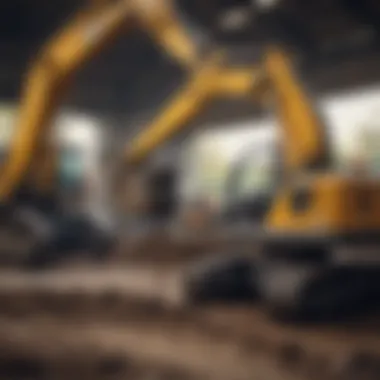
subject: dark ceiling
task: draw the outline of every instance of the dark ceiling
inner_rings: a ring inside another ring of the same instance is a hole
[[[152,88],[166,88],[166,79],[178,78],[179,70],[164,58],[143,32],[136,31],[126,36],[121,36],[116,42],[83,68],[78,74],[69,92],[66,103],[77,107],[99,112],[117,112],[140,109],[144,104],[146,93],[150,95],[152,105],[156,102],[155,91],[151,91]],[[6,4],[0,4],[0,96],[4,99],[14,99],[19,97],[22,75],[26,71],[28,63],[51,33],[59,28],[84,2],[69,0],[62,0],[48,1],[38,0],[32,1],[19,0]]]
[[[305,69],[307,78],[318,89],[332,89],[380,80],[378,70],[380,60],[377,47],[377,32],[379,8],[375,0],[370,4],[373,8],[362,6],[367,1],[343,0],[322,0],[318,1],[296,0],[283,0],[275,14],[261,14],[260,23],[244,31],[227,36],[215,26],[215,8],[217,4],[229,7],[231,0],[177,0],[191,21],[203,28],[217,40],[234,45],[235,57],[246,60],[251,58],[253,47],[263,43],[269,27],[271,32],[276,31],[277,35],[286,36],[284,42],[294,44],[309,57],[309,62],[315,63]],[[142,30],[118,38],[115,44],[80,71],[66,99],[66,104],[94,112],[119,115],[125,118],[148,117],[181,82],[184,76],[179,67],[167,59],[151,42]],[[22,76],[30,60],[49,35],[61,25],[86,2],[70,0],[14,0],[0,3],[0,98],[5,99],[18,99]],[[212,109],[211,118],[240,117],[252,111],[244,105],[238,106],[230,103]],[[333,58],[344,46],[363,51],[351,55],[344,65],[339,60],[334,63]],[[319,61],[317,57],[328,57]]]

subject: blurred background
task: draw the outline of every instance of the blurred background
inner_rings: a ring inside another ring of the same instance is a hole
[[[9,379],[96,378],[164,379],[207,378],[243,379],[257,378],[270,380],[312,378],[310,373],[321,375],[323,367],[329,367],[325,379],[376,380],[380,373],[379,325],[377,316],[353,337],[347,332],[347,346],[339,343],[344,326],[317,327],[317,333],[297,327],[281,327],[269,321],[263,311],[244,306],[233,309],[225,307],[179,311],[177,305],[183,294],[179,280],[189,260],[229,247],[240,252],[253,252],[253,216],[260,213],[260,222],[268,209],[266,194],[273,192],[278,182],[279,147],[283,137],[282,125],[270,110],[244,98],[216,97],[194,117],[190,117],[174,136],[169,136],[149,152],[137,170],[121,164],[126,153],[138,145],[134,139],[159,119],[160,113],[176,92],[185,86],[193,72],[175,59],[158,43],[148,25],[126,19],[110,43],[107,38],[102,52],[74,69],[71,82],[58,105],[46,111],[53,113],[51,133],[43,134],[55,150],[46,160],[55,163],[55,195],[52,207],[50,197],[37,197],[23,181],[13,196],[5,197],[0,186],[1,211],[7,221],[20,218],[28,230],[7,231],[0,236],[0,286],[0,342],[0,378]],[[181,25],[198,51],[205,57],[214,50],[225,51],[225,65],[233,67],[255,67],[264,54],[266,46],[274,41],[288,51],[294,61],[298,76],[322,116],[331,153],[333,172],[354,177],[364,173],[375,182],[380,180],[380,3],[375,0],[321,0],[317,2],[298,0],[135,0],[161,31],[169,28],[160,12],[170,4],[170,17]],[[116,7],[129,1],[33,0],[4,1],[0,5],[0,151],[3,168],[8,164],[17,126],[38,120],[44,125],[44,109],[38,101],[29,103],[29,114],[23,111],[25,90],[37,83],[51,80],[60,91],[61,78],[70,71],[62,64],[72,51],[63,44],[61,60],[49,66],[49,54],[41,55],[46,44],[61,29],[70,25],[73,16],[84,9]],[[52,253],[58,246],[81,254],[57,256],[64,261],[51,272],[24,272],[24,260],[34,255],[31,267],[40,269],[58,257]],[[44,103],[56,96],[49,84],[40,91]],[[43,77],[33,82],[33,69],[41,57]],[[315,352],[321,363],[315,371],[312,359],[302,356],[306,351]],[[235,224],[242,227],[236,236],[231,233]],[[14,247],[27,242],[20,255]],[[38,123],[28,131],[38,136]],[[90,216],[97,224],[90,225],[83,215]],[[95,251],[90,260],[82,252]],[[217,360],[204,360],[214,352]],[[118,246],[105,254],[112,242]],[[268,341],[273,350],[262,349]],[[234,272],[242,280],[245,272]],[[102,370],[88,363],[100,363]],[[12,219],[7,208],[10,198]],[[338,371],[333,365],[345,363]],[[41,363],[50,368],[46,373]]]

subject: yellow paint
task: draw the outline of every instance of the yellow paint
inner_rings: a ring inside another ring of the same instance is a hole
[[[311,196],[310,204],[301,212],[297,212],[292,205],[295,187],[289,186],[285,187],[279,192],[271,211],[267,216],[265,224],[270,231],[298,234],[309,233],[315,231],[334,233],[375,230],[380,229],[380,181],[343,177],[332,174],[317,174],[313,177],[305,178],[305,186],[309,189]]]

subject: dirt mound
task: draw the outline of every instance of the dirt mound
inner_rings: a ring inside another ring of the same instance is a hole
[[[210,306],[206,308],[185,307],[181,306],[177,285],[182,273],[183,266],[132,265],[128,267],[88,268],[70,268],[35,274],[16,272],[3,272],[0,277],[0,378],[23,379],[70,379],[144,378],[151,376],[156,379],[251,379],[256,377],[269,380],[306,379],[346,380],[357,379],[374,380],[380,378],[380,319],[327,326],[285,326],[270,322],[263,311],[252,305]]]

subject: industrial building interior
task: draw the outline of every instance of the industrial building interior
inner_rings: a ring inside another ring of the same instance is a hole
[[[380,380],[380,3],[374,0],[323,0],[316,2],[297,0],[33,0],[13,0],[0,3],[0,306],[0,378],[10,380],[96,379],[225,380]]]

